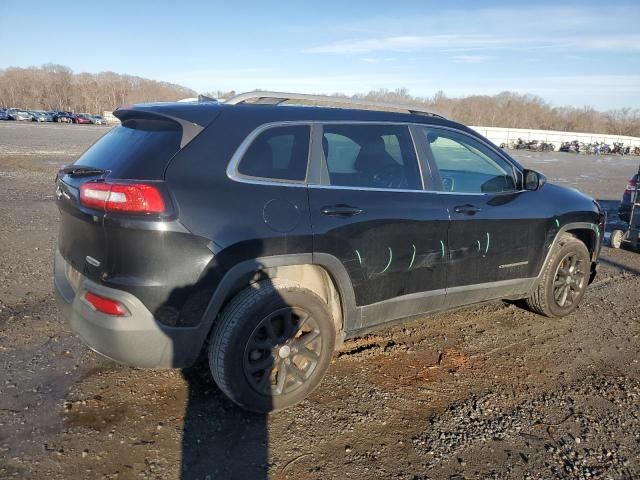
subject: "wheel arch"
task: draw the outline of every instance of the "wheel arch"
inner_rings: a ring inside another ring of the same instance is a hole
[[[245,288],[255,283],[269,279],[283,279],[295,281],[315,293],[326,302],[332,315],[336,329],[336,347],[343,341],[345,331],[356,328],[357,322],[357,312],[354,293],[347,273],[341,262],[333,256],[324,254],[315,255],[308,253],[262,257],[241,262],[230,269],[221,280],[210,300],[202,319],[202,326],[206,333],[205,338],[209,335],[217,317],[229,301]]]
[[[590,254],[592,261],[595,260],[594,255],[596,252],[599,240],[599,233],[596,233],[593,228],[577,227],[575,228],[570,228],[564,231],[564,232],[572,235],[585,244]]]
[[[562,234],[567,233],[572,235],[584,243],[589,252],[591,261],[591,273],[589,283],[595,279],[597,259],[602,245],[602,235],[600,231],[600,227],[595,223],[587,222],[573,222],[566,224],[559,228],[548,248],[543,262],[540,267],[539,274],[535,277],[539,280],[542,276],[545,268],[554,249],[560,240]]]

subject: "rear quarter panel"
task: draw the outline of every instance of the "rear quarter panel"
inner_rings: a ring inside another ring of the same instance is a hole
[[[223,112],[218,119],[197,137],[172,160],[165,174],[165,180],[177,210],[179,221],[193,235],[206,239],[213,256],[208,265],[203,268],[197,282],[191,286],[192,294],[210,298],[217,284],[227,271],[241,262],[267,256],[312,253],[312,238],[306,185],[282,186],[275,184],[246,183],[229,179],[226,174],[227,165],[238,147],[249,133],[263,121],[236,115],[232,112]],[[284,227],[271,220],[274,214],[284,221]]]

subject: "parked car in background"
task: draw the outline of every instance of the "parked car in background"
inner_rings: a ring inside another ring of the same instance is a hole
[[[72,113],[60,111],[51,112],[53,113],[53,121],[60,123],[72,123],[73,117]]]
[[[0,111],[0,120],[8,120],[10,119],[8,114],[6,110],[2,109]]]
[[[38,122],[52,122],[53,120],[53,116],[50,112],[42,111],[29,111],[32,117],[32,120]]]
[[[78,124],[90,124],[94,123],[89,114],[83,113],[79,113],[81,114],[76,114],[72,116],[72,122]]]
[[[16,109],[10,109],[8,112],[9,116],[11,120],[20,121],[28,121],[32,120],[32,116],[31,115],[28,111]]]
[[[101,125],[106,125],[107,123],[106,119],[100,115],[90,115],[91,118],[94,124]]]

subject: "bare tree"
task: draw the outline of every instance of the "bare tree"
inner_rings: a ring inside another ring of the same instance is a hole
[[[16,68],[12,67],[0,71],[0,106],[5,107],[99,113],[114,109],[123,104],[154,101],[170,101],[196,96],[196,92],[183,86],[112,72],[74,74],[67,66],[47,63],[41,67]],[[559,130],[640,136],[640,109],[625,108],[604,113],[589,107],[554,107],[536,96],[511,92],[502,92],[494,96],[476,95],[458,98],[448,97],[443,91],[437,91],[431,99],[413,96],[405,87],[393,90],[383,89],[353,95],[353,98],[403,103],[428,107],[464,124],[503,127]],[[235,91],[214,90],[204,95],[216,98],[228,98],[235,95]],[[349,97],[345,94],[335,93],[339,96]]]
[[[109,72],[95,74],[85,73],[74,74],[68,67],[55,64],[48,64],[41,67],[18,68],[12,67],[0,71],[0,106],[39,110],[53,110],[100,113],[106,110],[113,110],[122,104],[155,101],[172,101],[196,95],[193,90],[178,85]]]

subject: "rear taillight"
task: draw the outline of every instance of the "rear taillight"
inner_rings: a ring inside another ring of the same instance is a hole
[[[97,295],[91,292],[87,291],[84,296],[85,300],[98,312],[114,316],[123,316],[128,313],[127,309],[119,302],[115,300]]]
[[[89,182],[82,185],[80,189],[80,202],[85,206],[111,212],[142,214],[158,214],[165,212],[165,204],[161,192],[154,186],[146,184],[122,184],[103,182]]]

